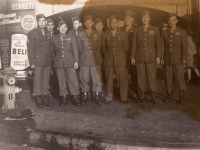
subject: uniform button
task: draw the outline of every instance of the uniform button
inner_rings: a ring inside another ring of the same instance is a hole
[[[169,36],[172,37],[172,35]]]
[[[64,57],[64,55],[61,56]]]
[[[114,52],[113,53],[114,55]]]
[[[91,47],[90,46],[90,48],[91,48]]]
[[[62,48],[63,48],[63,47],[62,46]]]
[[[144,40],[146,40],[145,38]]]
[[[146,43],[145,44],[146,46]]]
[[[46,50],[46,52],[47,52],[47,51]]]
[[[172,49],[169,50],[172,51]]]
[[[172,46],[171,43],[170,46]]]
[[[145,36],[147,35],[145,34],[144,34]]]
[[[37,57],[38,57],[38,56],[37,55]]]
[[[62,50],[62,52],[63,52],[63,51]]]
[[[91,52],[91,51],[90,50],[90,52]]]
[[[145,47],[145,49],[146,49],[146,48]]]

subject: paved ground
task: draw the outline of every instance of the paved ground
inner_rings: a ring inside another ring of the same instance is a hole
[[[114,101],[110,104],[97,105],[91,102],[87,105],[78,107],[71,104],[67,106],[61,107],[59,106],[54,94],[51,100],[54,105],[52,108],[45,107],[41,109],[35,107],[34,101],[31,98],[30,91],[24,91],[17,95],[17,103],[19,107],[32,107],[35,113],[35,118],[26,120],[16,121],[8,121],[2,120],[7,116],[2,114],[0,116],[0,128],[4,130],[15,132],[15,134],[10,134],[6,133],[6,135],[15,136],[24,130],[20,128],[24,128],[28,131],[41,132],[46,134],[61,135],[64,137],[70,137],[78,139],[92,140],[101,143],[106,143],[112,145],[118,145],[139,147],[164,148],[196,148],[200,149],[200,95],[199,91],[200,87],[193,85],[188,85],[188,89],[186,94],[187,100],[185,105],[181,105],[175,102],[166,105],[162,100],[166,97],[164,90],[164,84],[158,81],[159,92],[158,90],[159,106],[148,102],[141,104],[136,104],[133,100],[129,99],[129,105],[122,104],[118,101]],[[22,145],[24,141],[10,140],[10,142]],[[9,142],[9,140],[1,137],[0,141]],[[177,99],[177,93],[176,91],[173,98]],[[17,135],[17,137],[25,139],[28,137],[21,137]],[[13,131],[18,127],[19,132]],[[2,136],[4,132],[0,132]],[[108,147],[104,149],[109,149]]]

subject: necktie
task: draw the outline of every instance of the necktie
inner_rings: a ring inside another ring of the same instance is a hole
[[[173,29],[170,29],[171,34],[173,31]]]

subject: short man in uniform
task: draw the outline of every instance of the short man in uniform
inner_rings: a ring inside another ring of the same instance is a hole
[[[164,54],[163,59],[165,61],[161,61],[162,64],[165,63],[166,72],[167,84],[167,92],[168,96],[167,97],[166,102],[170,102],[172,99],[173,81],[173,77],[174,77],[179,90],[179,103],[183,104],[184,100],[184,91],[186,90],[186,86],[184,78],[184,66],[186,63],[188,52],[188,44],[187,35],[186,31],[181,28],[176,26],[177,22],[178,24],[178,19],[176,15],[177,14],[171,13],[170,12],[168,21],[169,25],[169,28],[163,31],[162,37],[164,49],[163,56]]]
[[[132,10],[127,10],[125,13],[125,17],[124,19],[125,25],[122,29],[122,31],[126,32],[128,37],[129,46],[128,47],[128,58],[129,56],[130,58],[130,53],[133,41],[134,29],[135,31],[133,24],[134,26],[134,14]],[[130,82],[131,90],[133,90],[133,94],[132,97],[136,98],[138,88],[137,85],[137,76],[136,67],[135,65],[131,65],[129,57],[128,60],[128,71],[130,75],[131,79],[131,84]]]
[[[131,53],[132,64],[135,65],[136,63],[137,75],[138,85],[139,91],[138,98],[138,102],[143,102],[146,98],[146,93],[149,86],[149,91],[151,94],[151,100],[152,102],[157,104],[158,103],[155,97],[155,93],[157,92],[156,81],[156,64],[160,64],[161,50],[161,42],[159,30],[158,28],[149,24],[151,17],[150,19],[150,14],[147,10],[142,13],[142,21],[143,25],[137,28],[134,33],[133,43]]]
[[[78,68],[78,64],[79,60],[78,51],[76,43],[76,38],[73,36],[66,33],[68,29],[66,22],[62,19],[58,24],[58,26],[59,34],[54,36],[52,39],[52,47],[54,51],[55,55],[54,56],[54,61],[53,66],[55,69],[57,76],[59,85],[60,95],[62,97],[60,101],[60,105],[63,106],[68,103],[69,97],[69,95],[72,96],[72,101],[75,105],[79,106],[80,104],[80,94],[78,86],[78,81],[76,73],[76,69]]]
[[[38,107],[43,107],[43,104],[47,106],[51,106],[51,104],[49,101],[49,87],[50,70],[52,63],[52,52],[50,48],[51,37],[49,32],[45,29],[46,23],[46,19],[44,15],[40,14],[36,16],[38,27],[28,33],[28,40],[27,44],[28,56],[30,64],[32,69],[34,69],[33,89],[33,96],[36,96],[36,100],[35,100],[37,108]]]
[[[113,79],[115,73],[117,81],[120,97],[121,102],[127,104],[128,81],[127,60],[127,56],[128,40],[127,36],[125,32],[119,30],[117,27],[118,20],[116,16],[113,15],[109,17],[109,23],[111,28],[103,34],[103,53],[104,57],[103,60],[103,64],[105,71],[105,80],[108,90],[105,97],[106,103],[108,103],[112,101],[113,97]]]
[[[93,18],[91,15],[87,15],[83,17],[84,23],[84,25],[85,29],[81,32],[80,32],[78,36],[79,41],[78,45],[80,45],[79,48],[79,52],[80,64],[79,62],[80,68],[80,84],[82,95],[82,96],[81,100],[84,105],[88,100],[89,98],[89,94],[90,90],[92,90],[93,100],[95,103],[100,104],[102,103],[101,100],[102,83],[101,76],[102,53],[101,48],[101,37],[100,33],[92,29],[93,23],[94,25]],[[92,82],[92,88],[89,83],[89,82]]]
[[[104,26],[102,20],[99,18],[95,18],[94,23],[94,27],[96,31],[98,31],[102,36]]]
[[[55,26],[53,20],[51,18],[47,18],[47,26],[46,24],[47,28],[46,26],[47,29],[50,33],[51,37],[55,36],[54,35],[54,28]]]

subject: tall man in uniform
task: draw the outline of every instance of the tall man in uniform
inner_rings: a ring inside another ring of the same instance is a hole
[[[167,29],[163,31],[162,37],[164,49],[163,56],[164,61],[161,61],[162,64],[165,63],[166,72],[167,76],[167,92],[168,96],[167,97],[166,102],[170,102],[172,100],[173,80],[173,75],[174,77],[179,90],[179,103],[183,104],[184,100],[184,91],[186,90],[186,86],[184,78],[184,66],[186,62],[188,53],[188,44],[187,35],[186,31],[181,28],[176,26],[178,22],[178,20],[176,14],[170,12],[168,22],[170,28]]]
[[[127,10],[125,13],[125,17],[124,19],[125,25],[122,29],[122,31],[126,32],[127,33],[129,46],[128,47],[128,58],[130,55],[131,49],[133,41],[134,30],[135,30],[133,26],[134,24],[134,14],[132,10]],[[137,92],[137,76],[136,67],[135,65],[131,65],[129,57],[128,59],[127,57],[128,61],[128,71],[130,75],[131,79],[131,83],[130,84],[131,88],[133,91],[133,96],[135,99]]]
[[[142,102],[145,100],[146,96],[145,96],[149,86],[149,91],[151,94],[151,101],[154,103],[158,103],[155,97],[155,93],[157,92],[156,81],[156,63],[160,65],[161,51],[161,42],[159,30],[158,28],[149,24],[151,17],[150,19],[150,14],[147,10],[142,13],[142,21],[143,25],[137,28],[134,33],[133,43],[131,52],[132,64],[135,65],[136,63],[137,75],[138,85],[139,91],[138,98],[138,102]]]
[[[100,32],[101,36],[102,35],[104,26],[102,20],[99,18],[95,18],[94,23],[94,27],[96,31]]]
[[[77,17],[73,17],[72,20],[73,25],[73,29],[69,31],[69,34],[75,35],[77,37],[79,33],[83,30],[82,25],[82,23],[81,23],[79,18]]]
[[[109,17],[109,23],[111,28],[103,34],[103,53],[104,57],[103,60],[103,64],[105,71],[105,80],[108,90],[106,94],[105,99],[107,103],[111,102],[113,98],[113,81],[114,73],[115,73],[119,90],[120,98],[121,102],[125,103],[125,104],[129,103],[127,101],[128,81],[127,61],[127,56],[128,40],[127,36],[125,32],[121,31],[117,28],[117,23],[118,21],[116,16],[113,15]]]
[[[62,97],[60,101],[60,105],[63,106],[68,103],[69,97],[69,95],[72,96],[72,101],[75,105],[79,106],[80,104],[80,94],[78,85],[78,81],[76,73],[76,69],[78,68],[78,64],[79,60],[78,51],[76,43],[76,38],[72,35],[70,35],[66,33],[68,29],[67,25],[65,21],[61,20],[58,24],[58,26],[59,34],[54,36],[52,39],[52,47],[55,53],[53,66],[55,69],[57,76],[59,85],[60,95]]]
[[[43,14],[39,14],[36,18],[38,27],[28,33],[28,40],[27,44],[28,56],[30,64],[32,69],[34,69],[33,89],[33,96],[36,96],[36,100],[35,100],[37,108],[38,107],[43,107],[43,104],[47,106],[51,106],[51,104],[49,101],[49,86],[50,70],[52,63],[52,52],[50,48],[51,37],[49,32],[45,29],[46,23],[46,19],[44,15]]]
[[[46,26],[47,29],[50,33],[51,37],[55,36],[54,35],[54,28],[55,26],[53,20],[51,18],[47,18],[47,26],[46,24],[47,28]]]
[[[91,15],[85,15],[83,19],[84,21],[84,25],[85,29],[81,32],[80,32],[78,36],[79,44],[78,42],[79,48],[79,52],[80,64],[79,62],[80,68],[80,84],[82,95],[82,96],[81,100],[84,105],[89,98],[89,94],[90,90],[92,90],[93,100],[95,103],[100,104],[102,103],[101,100],[102,83],[101,76],[102,53],[101,48],[101,37],[100,33],[92,29],[93,23],[94,25],[93,18]],[[89,83],[89,82],[92,82],[92,88]]]

